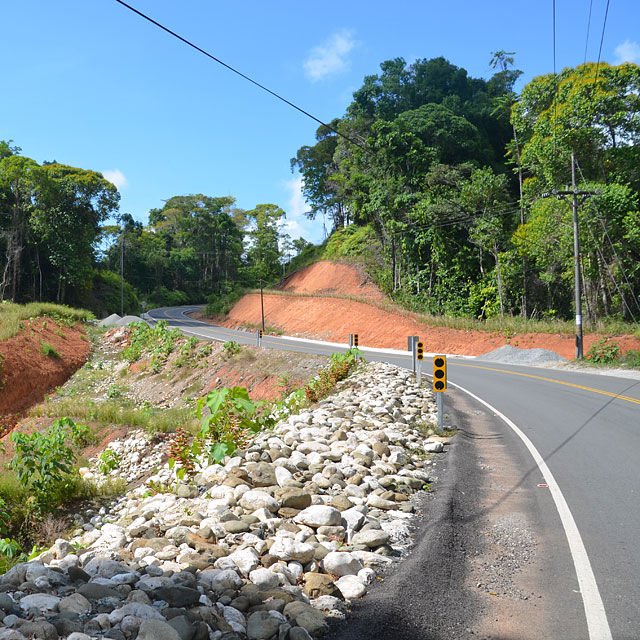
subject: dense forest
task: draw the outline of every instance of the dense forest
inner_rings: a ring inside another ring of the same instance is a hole
[[[514,313],[529,317],[568,317],[572,314],[574,261],[571,199],[553,198],[553,191],[572,188],[571,153],[576,155],[577,189],[601,192],[581,202],[579,215],[582,256],[580,267],[587,321],[613,315],[640,321],[640,203],[640,68],[632,63],[618,66],[588,64],[533,79],[517,96],[513,88],[521,72],[513,69],[513,55],[500,50],[491,61],[497,73],[489,80],[475,79],[443,58],[417,61],[408,66],[401,58],[382,63],[380,75],[367,76],[344,116],[317,130],[317,144],[300,148],[291,164],[302,172],[311,216],[326,214],[337,228],[349,223],[372,226],[383,249],[386,290],[412,308],[437,314],[485,317]]]
[[[315,144],[300,147],[290,164],[302,174],[310,218],[324,215],[340,238],[354,238],[345,253],[366,253],[379,283],[395,300],[412,309],[428,313],[483,318],[512,314],[530,318],[569,318],[573,311],[574,258],[571,198],[553,192],[571,190],[573,155],[576,188],[593,194],[579,199],[580,263],[586,322],[612,317],[640,321],[640,68],[636,65],[587,64],[532,79],[518,94],[513,90],[520,75],[511,53],[498,51],[490,61],[496,73],[488,80],[474,78],[442,57],[407,64],[402,58],[382,62],[380,74],[367,76],[343,116],[318,129]],[[310,254],[323,255],[303,239],[293,240],[282,232],[285,212],[277,205],[259,204],[250,212],[236,208],[234,198],[184,194],[167,200],[162,208],[150,210],[147,227],[118,211],[119,192],[98,173],[52,162],[39,165],[7,142],[0,144],[0,300],[46,300],[82,304],[101,312],[120,309],[120,273],[124,272],[126,308],[135,312],[143,299],[149,306],[209,301],[214,307],[242,288],[272,283]]]

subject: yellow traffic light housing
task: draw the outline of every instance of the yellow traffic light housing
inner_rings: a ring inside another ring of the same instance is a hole
[[[359,338],[358,334],[353,334],[353,346],[358,348]]]
[[[259,331],[259,338],[262,339],[263,335],[263,331],[261,328]]]
[[[417,360],[423,360],[424,358],[424,353],[423,342],[420,341],[416,343],[416,356]]]
[[[447,378],[446,373],[446,356],[442,355],[436,355],[433,359],[433,389],[437,392],[442,392],[446,391]]]

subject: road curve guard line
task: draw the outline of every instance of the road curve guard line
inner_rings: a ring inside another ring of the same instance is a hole
[[[455,383],[448,383],[466,393],[501,418],[515,433],[519,437],[531,454],[548,486],[560,517],[567,539],[574,564],[585,611],[589,640],[613,640],[603,603],[586,549],[570,509],[562,492],[550,469],[539,452],[528,437],[506,416],[494,407],[467,389]]]

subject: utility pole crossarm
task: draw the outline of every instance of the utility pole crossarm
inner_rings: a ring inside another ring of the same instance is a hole
[[[572,201],[574,244],[574,267],[575,291],[576,335],[576,359],[583,359],[583,339],[581,297],[580,264],[579,232],[578,223],[578,207],[589,197],[601,194],[600,190],[588,191],[590,190],[579,190],[576,185],[575,162],[575,155],[572,151],[571,157],[572,189],[560,190],[554,189],[550,192],[546,192],[541,195],[542,199],[554,196],[562,200],[571,195]]]

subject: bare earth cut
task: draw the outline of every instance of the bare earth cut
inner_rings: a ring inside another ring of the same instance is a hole
[[[283,330],[288,335],[313,338],[346,344],[350,333],[358,333],[361,346],[407,349],[407,335],[418,335],[424,344],[425,351],[461,355],[482,355],[508,343],[522,349],[541,348],[553,351],[569,360],[575,358],[575,337],[570,335],[539,333],[525,333],[506,336],[498,332],[471,331],[429,326],[421,322],[416,314],[386,311],[366,301],[379,302],[384,300],[382,293],[362,275],[356,266],[320,261],[290,276],[278,287],[290,293],[305,294],[296,296],[264,295],[265,325]],[[250,324],[257,326],[261,321],[260,294],[249,294],[241,299],[233,308],[223,324],[229,328]],[[633,349],[640,349],[640,339],[629,336],[618,336],[614,339],[623,352]],[[603,335],[587,334],[584,339],[585,352]],[[331,298],[327,295],[358,297],[363,302],[337,297]]]

